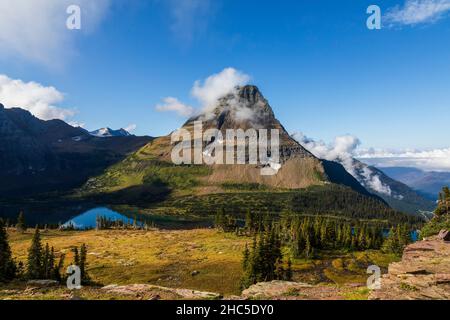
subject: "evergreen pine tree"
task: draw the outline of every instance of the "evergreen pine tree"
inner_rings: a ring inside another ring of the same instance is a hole
[[[39,228],[37,226],[33,235],[31,247],[30,247],[28,252],[27,269],[27,277],[30,279],[40,279],[44,277],[43,266],[43,251],[41,241]]]
[[[255,225],[255,218],[253,212],[249,209],[247,212],[246,216],[245,225],[246,231],[251,233],[254,231]]]
[[[285,280],[288,281],[292,281],[293,274],[292,269],[292,262],[290,258],[288,258],[287,265]]]
[[[0,219],[0,283],[9,281],[13,279],[16,275],[17,271],[17,267],[14,260],[13,261],[11,249],[8,242],[8,236],[2,219]]]
[[[80,267],[80,260],[79,251],[77,247],[73,247],[75,248],[72,248],[73,256],[73,265]]]
[[[243,254],[243,259],[242,266],[244,271],[247,270],[249,262],[250,254],[247,244],[246,243],[245,248]]]
[[[87,284],[85,283],[89,282],[89,276],[88,276],[86,268],[87,268],[87,248],[85,244],[81,244],[83,245],[80,247],[79,266],[80,267],[82,283]]]
[[[393,226],[390,230],[390,231],[388,236],[384,242],[382,247],[382,251],[386,253],[391,253],[398,254],[402,251],[399,244],[397,231]]]
[[[307,259],[311,258],[312,256],[313,250],[311,245],[310,238],[309,234],[307,234],[305,241],[305,245],[304,254]]]
[[[16,227],[16,228],[18,231],[23,232],[26,230],[26,225],[25,220],[24,213],[21,211],[18,216]]]
[[[50,248],[48,243],[46,243],[43,255],[42,263],[43,267],[43,278],[48,279],[49,279],[51,272],[52,267],[53,269],[53,265],[50,265]]]
[[[63,254],[60,255],[59,261],[57,266],[55,266],[54,271],[54,276],[55,280],[59,281],[60,283],[63,279],[63,278],[62,274],[64,273],[63,271],[65,259],[65,255]]]

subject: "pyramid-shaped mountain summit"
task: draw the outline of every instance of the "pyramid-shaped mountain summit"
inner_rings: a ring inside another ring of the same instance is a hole
[[[339,164],[319,159],[308,151],[290,136],[277,118],[271,106],[256,86],[249,85],[240,87],[217,100],[215,105],[205,109],[202,113],[190,118],[181,128],[193,134],[195,122],[201,121],[203,130],[216,129],[222,132],[224,137],[228,129],[238,129],[247,130],[251,128],[256,130],[263,129],[279,129],[279,153],[282,166],[275,175],[269,176],[261,175],[261,166],[247,163],[243,164],[184,165],[178,166],[173,165],[171,156],[174,145],[170,135],[157,138],[123,161],[109,170],[105,175],[90,181],[84,190],[109,191],[117,191],[123,189],[145,189],[163,185],[176,192],[189,186],[183,193],[203,194],[224,192],[224,185],[250,185],[278,189],[295,189],[327,185],[331,183],[347,186],[364,195],[371,195]],[[184,184],[180,181],[174,184],[174,180],[184,180],[189,181]]]

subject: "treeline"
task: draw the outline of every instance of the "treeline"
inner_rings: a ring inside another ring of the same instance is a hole
[[[24,215],[23,211],[20,211],[16,219],[5,218],[4,221],[4,226],[7,228],[14,227],[17,231],[22,232],[26,230],[28,226],[25,219],[25,215]],[[50,230],[65,229],[67,228],[63,227],[62,223],[51,223],[41,224],[37,223],[39,224],[33,225],[38,227],[41,229]]]
[[[281,225],[282,234],[284,235],[285,241],[290,247],[295,257],[304,257],[309,258],[314,257],[315,250],[321,250],[344,249],[351,251],[374,249],[380,249],[383,242],[383,226],[378,224],[373,224],[357,222],[351,223],[347,221],[317,217],[300,217],[289,217],[282,220]]]
[[[156,226],[153,223],[150,225],[147,224],[147,222],[142,223],[138,222],[137,217],[135,215],[131,223],[130,221],[126,222],[118,219],[112,219],[105,216],[97,216],[96,219],[96,229],[98,230],[121,229],[138,229],[147,230]]]
[[[237,193],[229,192],[221,194],[213,194],[198,196],[188,196],[168,201],[166,206],[181,209],[186,213],[198,216],[207,216],[221,208],[225,213],[238,219],[243,220],[247,212],[251,211],[256,214],[269,214],[275,217],[279,217],[285,212],[290,212],[301,215],[334,216],[354,220],[379,220],[388,221],[393,224],[406,224],[415,225],[423,223],[423,219],[417,216],[409,215],[392,209],[379,199],[361,194],[345,187],[334,185],[328,186],[312,187],[305,189],[279,192],[265,191],[250,191]]]
[[[38,227],[35,229],[30,248],[28,250],[28,254],[26,263],[18,262],[13,258],[11,249],[8,241],[8,237],[4,222],[0,218],[0,282],[7,282],[15,279],[24,280],[55,280],[59,282],[64,281],[66,277],[64,268],[65,254],[60,254],[58,260],[53,247],[50,247],[47,242],[44,247],[42,244],[40,231]],[[84,243],[79,250],[76,246],[72,248],[73,256],[73,264],[79,267],[81,272],[81,282],[86,285],[89,281],[89,277],[86,268],[87,248]]]
[[[225,214],[224,210],[219,210],[215,218],[216,228],[225,232],[234,232],[238,235],[249,236],[253,237],[253,243],[250,249],[246,246],[243,255],[243,264],[244,276],[242,282],[243,287],[262,281],[269,281],[278,279],[283,280],[292,279],[291,259],[296,258],[314,259],[322,250],[343,250],[347,251],[382,250],[387,253],[401,254],[405,246],[411,242],[411,227],[407,224],[400,224],[396,226],[392,226],[388,234],[387,224],[373,221],[365,222],[333,218],[327,218],[320,216],[301,216],[290,213],[283,214],[279,219],[271,219],[270,215],[255,214],[248,210],[244,223],[238,221],[230,215]]]

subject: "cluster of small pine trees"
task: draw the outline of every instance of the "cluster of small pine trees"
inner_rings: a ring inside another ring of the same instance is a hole
[[[304,217],[296,216],[292,217],[288,216],[281,219],[281,227],[285,236],[285,241],[291,248],[293,254],[297,257],[304,257],[309,258],[313,257],[316,250],[338,249],[357,250],[379,249],[383,242],[383,230],[381,226],[374,225],[370,225],[366,223],[351,223],[347,221],[341,220],[318,217]]]
[[[290,257],[312,259],[318,250],[343,250],[354,251],[383,249],[384,252],[401,254],[405,246],[411,242],[410,228],[409,224],[400,224],[392,228],[387,238],[385,237],[386,227],[385,223],[371,221],[367,222],[354,221],[318,216],[303,216],[286,213],[275,220],[268,215],[256,214],[247,211],[245,222],[239,225],[238,220],[220,210],[216,216],[215,224],[218,229],[227,232],[235,232],[240,235],[253,236],[254,240],[250,249],[246,246],[243,255],[243,265],[244,275],[241,286],[246,287],[261,281],[269,281],[279,279],[283,280],[292,278],[291,262]],[[282,248],[288,249],[289,256],[286,260],[282,254]]]
[[[255,233],[251,250],[246,245],[243,255],[244,255],[242,264],[244,272],[241,284],[244,289],[255,283],[264,281],[281,280],[291,280],[292,278],[291,260],[289,258],[286,263],[283,260],[282,247],[282,243],[279,232],[275,226],[270,226],[263,231],[259,232],[258,238]]]
[[[65,277],[63,269],[64,265],[65,255],[62,253],[57,264],[53,247],[49,247],[48,242],[43,248],[41,241],[40,230],[36,227],[31,246],[28,252],[27,267],[27,279],[52,279],[58,281],[62,281]],[[76,246],[72,250],[74,256],[73,260],[73,264],[79,267],[81,272],[81,283],[85,284],[89,282],[89,277],[86,270],[87,248],[85,244],[81,244],[80,250]]]
[[[10,246],[8,241],[8,237],[4,222],[0,218],[0,282],[7,282],[16,279],[38,279],[55,280],[60,282],[64,280],[65,276],[63,268],[64,268],[65,255],[61,254],[58,261],[53,247],[50,247],[48,243],[44,246],[42,244],[40,230],[36,227],[28,253],[26,265],[26,270],[22,262],[17,263],[13,258]],[[80,248],[73,248],[74,257],[73,264],[79,267],[81,272],[81,280],[83,285],[89,283],[89,276],[86,270],[87,247],[84,243]]]
[[[143,224],[138,222],[137,216],[135,215],[132,222],[133,223],[129,222],[128,223],[118,219],[112,219],[105,216],[97,216],[96,219],[96,229],[98,230],[121,229],[142,229],[146,230],[151,227],[154,227],[154,223],[149,226],[146,222]]]
[[[222,231],[227,232],[235,232],[240,235],[254,235],[254,234],[267,229],[273,224],[273,219],[271,219],[269,214],[265,214],[259,213],[256,214],[252,211],[248,210],[246,216],[245,220],[245,224],[241,222],[233,216],[225,213],[225,211],[222,207],[215,216],[214,224],[216,228]]]
[[[386,253],[393,253],[398,255],[402,254],[405,247],[411,242],[411,238],[410,231],[407,225],[400,225],[391,228],[388,236],[384,242],[381,250]]]
[[[214,227],[218,229],[225,232],[230,232],[235,231],[238,227],[237,221],[233,216],[225,214],[224,208],[220,210],[219,209],[216,215],[215,214]]]
[[[73,261],[73,265],[79,266],[80,270],[81,280],[81,284],[87,284],[90,282],[90,278],[88,274],[86,269],[87,265],[86,261],[87,257],[87,248],[85,244],[82,244],[79,250],[75,246],[72,250],[74,256]]]
[[[27,268],[26,278],[31,279],[50,279],[54,280],[61,281],[62,277],[61,273],[64,262],[65,256],[61,255],[57,263],[53,247],[49,247],[48,243],[46,243],[45,248],[42,246],[40,232],[37,226],[33,236],[32,243],[28,251]]]

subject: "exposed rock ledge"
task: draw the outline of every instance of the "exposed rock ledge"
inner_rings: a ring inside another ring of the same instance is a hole
[[[190,299],[194,300],[199,299],[203,300],[214,299],[220,299],[221,295],[217,293],[205,292],[193,290],[186,289],[172,288],[163,287],[154,285],[144,284],[134,284],[130,285],[109,285],[101,288],[106,292],[122,295],[137,296],[145,296],[149,293],[153,299],[158,299],[161,297],[154,293],[158,292],[163,293],[164,297],[168,295],[172,299]]]
[[[401,261],[390,265],[387,274],[383,275],[381,283],[381,289],[373,291],[368,299],[377,300],[389,300],[442,299],[450,299],[450,243],[434,237],[429,239],[412,244],[406,247]]]

